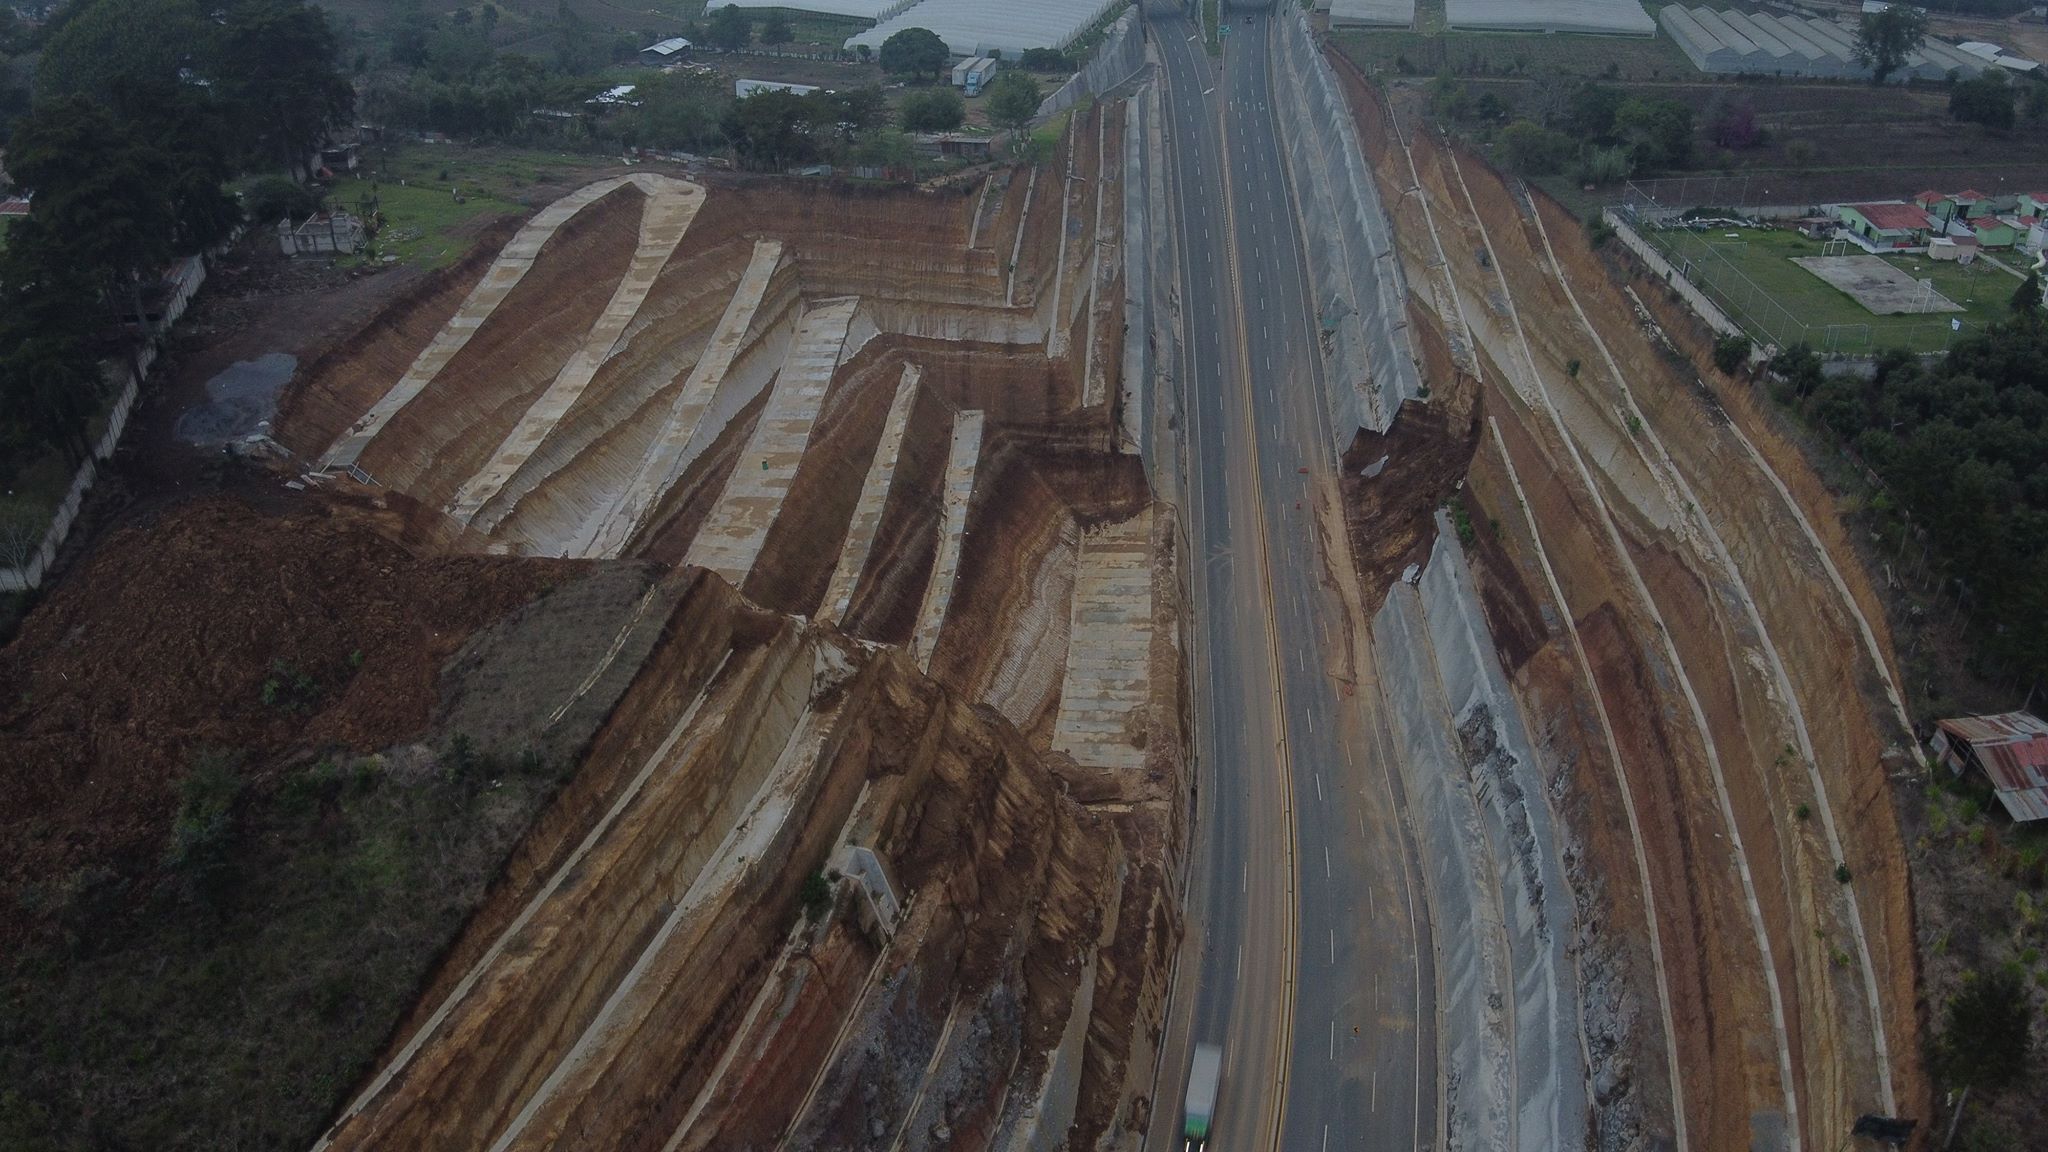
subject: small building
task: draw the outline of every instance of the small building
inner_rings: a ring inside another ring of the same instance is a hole
[[[1945,237],[1932,239],[1929,245],[1928,254],[1931,259],[1941,261],[1950,261],[1965,265],[1972,264],[1980,248],[1975,238]]]
[[[1926,244],[1926,234],[1932,225],[1927,212],[1913,204],[1889,202],[1883,203],[1849,204],[1837,206],[1837,214],[1844,228],[1862,238],[1875,248],[1914,248]]]
[[[1815,240],[1825,240],[1833,238],[1838,223],[1836,219],[1828,216],[1811,216],[1798,219],[1795,223],[1796,230],[1804,237]]]
[[[671,37],[657,42],[640,50],[638,55],[641,62],[650,66],[665,67],[678,61],[692,46],[691,40],[681,37]]]
[[[2017,197],[2018,211],[2023,215],[2041,217],[2048,216],[2048,191],[2023,193]]]
[[[1972,235],[1981,246],[1987,249],[2001,249],[2013,247],[2019,238],[2018,230],[2011,224],[1992,216],[1971,217],[1966,223]]]
[[[287,257],[305,254],[340,255],[351,254],[361,250],[366,240],[366,233],[362,220],[344,210],[314,214],[295,228],[289,218],[278,220],[277,229],[281,252]]]
[[[23,197],[10,197],[0,201],[0,218],[25,217],[30,214],[31,206],[30,199]]]
[[[2002,806],[2017,823],[2048,818],[2048,724],[2028,712],[2019,711],[2000,714],[1939,720],[1931,746],[1940,762],[1958,776],[1973,768],[1988,778]]]

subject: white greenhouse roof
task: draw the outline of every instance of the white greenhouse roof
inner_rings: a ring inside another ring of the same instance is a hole
[[[747,9],[784,9],[790,11],[880,21],[909,6],[915,0],[707,0],[705,8],[707,13],[723,7],[737,7]]]
[[[865,45],[877,51],[889,36],[908,28],[927,28],[939,36],[954,56],[984,55],[993,51],[1012,58],[1030,48],[1064,48],[1106,14],[1123,6],[1126,0],[1016,0],[1002,4],[989,0],[922,0],[844,42],[847,49]]]
[[[1330,0],[1330,20],[1333,25],[1364,25],[1406,27],[1412,25],[1415,13],[1415,0]]]
[[[1453,28],[1654,35],[1657,26],[1637,0],[1446,0],[1447,23]]]

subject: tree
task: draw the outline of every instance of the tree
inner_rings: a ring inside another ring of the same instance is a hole
[[[1614,114],[1613,131],[1628,147],[1638,169],[1681,169],[1690,164],[1693,128],[1691,107],[1677,100],[1638,96],[1625,99]]]
[[[294,173],[303,172],[307,156],[323,142],[331,124],[346,122],[354,107],[354,88],[337,67],[337,41],[324,13],[298,0],[244,0],[227,8],[211,72],[248,155],[265,157]]]
[[[1571,140],[1561,134],[1544,129],[1527,120],[1518,120],[1503,129],[1500,138],[1510,167],[1519,174],[1531,176],[1552,174],[1561,170],[1573,151]]]
[[[1998,132],[2008,132],[2015,124],[2014,92],[2000,68],[1988,68],[1976,78],[1957,82],[1952,88],[1948,111],[1951,118],[1958,121],[1975,123]]]
[[[2039,272],[2031,272],[2010,299],[2010,309],[2019,317],[2037,317],[2041,315],[2043,307],[2043,290]]]
[[[879,60],[883,69],[891,74],[920,79],[936,79],[947,63],[950,54],[945,43],[936,33],[924,28],[907,28],[893,34],[885,40],[880,49]]]
[[[2024,91],[2021,101],[2026,119],[2031,123],[2037,124],[2048,117],[2048,83],[2036,79],[2024,85]]]
[[[1567,101],[1563,119],[1563,131],[1583,142],[1611,142],[1616,114],[1627,98],[1619,89],[1589,82],[1573,92]]]
[[[775,168],[806,162],[815,157],[817,145],[814,138],[816,105],[791,92],[769,89],[732,102],[727,108],[722,119],[723,132],[742,160],[756,167]]]
[[[1052,73],[1068,73],[1074,71],[1071,61],[1058,49],[1043,47],[1024,49],[1019,60],[1020,66],[1030,71]]]
[[[721,78],[679,70],[643,81],[635,91],[641,105],[620,118],[639,144],[660,149],[696,151],[714,146],[721,139],[721,122],[728,105],[732,102],[731,89]]]
[[[1925,12],[1907,3],[1891,3],[1880,12],[1863,14],[1855,39],[1853,54],[1857,62],[1871,68],[1873,85],[1882,85],[1924,41],[1929,20]]]
[[[786,14],[780,10],[774,10],[766,17],[761,26],[760,38],[762,43],[768,45],[777,45],[789,43],[794,39],[794,30]]]
[[[709,19],[705,31],[706,39],[714,47],[727,52],[742,50],[750,43],[752,35],[752,24],[744,10],[735,5],[728,5],[718,9]]]
[[[107,96],[116,79],[175,83],[189,61],[204,54],[208,26],[194,0],[82,0],[71,7],[72,15],[48,34],[36,71],[35,96],[38,101],[71,95]]]
[[[2006,968],[1966,977],[1962,989],[1949,1001],[1941,1044],[1942,1063],[1949,1078],[1965,1087],[1950,1126],[1951,1137],[1972,1089],[1978,1087],[1992,1092],[2009,1085],[2023,1075],[2031,1045],[2031,1005],[2025,982],[2018,973]]]
[[[1751,341],[1745,336],[1738,333],[1721,336],[1715,340],[1712,354],[1715,365],[1725,374],[1734,375],[1748,362],[1751,350]]]
[[[921,132],[937,132],[955,130],[964,122],[965,111],[964,102],[959,94],[951,88],[941,88],[908,94],[901,103],[899,113],[902,126],[906,131]]]
[[[1022,128],[1035,115],[1042,97],[1037,82],[1029,75],[1020,71],[1006,71],[999,75],[988,90],[986,109],[990,122],[999,127],[1009,129]]]
[[[1724,97],[1716,100],[1709,113],[1707,132],[1710,139],[1721,148],[1740,150],[1751,148],[1761,140],[1763,134],[1757,123],[1754,107],[1747,98],[1728,99]]]

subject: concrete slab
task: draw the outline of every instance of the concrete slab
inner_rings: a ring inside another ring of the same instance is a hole
[[[540,211],[510,240],[455,314],[381,399],[339,438],[320,461],[320,470],[341,470],[355,465],[366,447],[400,410],[418,396],[464,347],[523,278],[559,227],[582,210],[630,181],[647,188],[647,182],[668,179],[648,174],[599,181],[568,194]]]
[[[1792,261],[1834,287],[1848,294],[1872,313],[1879,315],[1961,312],[1965,309],[1879,257],[1866,255],[1794,257]]]
[[[1066,670],[1052,745],[1082,765],[1131,770],[1143,767],[1144,750],[1131,739],[1149,699],[1150,645],[1152,625],[1152,514],[1149,508],[1129,520],[1089,531],[1082,539],[1072,602]]]
[[[825,301],[807,311],[799,322],[795,345],[777,377],[769,400],[710,518],[696,536],[685,562],[713,570],[735,586],[742,585],[786,499],[841,352],[858,298],[844,297]]]
[[[750,261],[710,340],[679,391],[667,419],[632,480],[602,513],[593,519],[574,554],[582,558],[616,557],[647,514],[690,462],[685,453],[744,342],[785,250],[780,240],[757,240]]]
[[[824,623],[836,623],[844,618],[865,567],[886,506],[920,376],[914,364],[905,366],[867,475],[834,572],[816,619]]]
[[[655,176],[643,209],[636,251],[612,297],[585,339],[544,392],[529,408],[483,468],[461,488],[448,510],[457,520],[489,532],[511,510],[508,502],[478,517],[560,423],[605,362],[617,352],[630,325],[644,303],[648,293],[704,202],[704,189],[691,183]]]
[[[984,413],[978,410],[958,413],[955,418],[943,493],[943,517],[937,558],[922,600],[913,639],[913,655],[921,669],[928,669],[950,602],[964,539],[966,517],[973,490],[984,429]]]

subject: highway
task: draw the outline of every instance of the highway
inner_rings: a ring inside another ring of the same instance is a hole
[[[1221,1149],[1432,1148],[1438,1136],[1434,981],[1427,908],[1399,817],[1401,803],[1369,659],[1352,659],[1348,636],[1365,634],[1328,576],[1328,564],[1349,564],[1340,534],[1326,556],[1317,519],[1336,491],[1335,437],[1328,425],[1304,244],[1282,155],[1273,88],[1270,11],[1227,6],[1225,52],[1213,60],[1179,8],[1148,6],[1145,13],[1162,72],[1168,171],[1180,272],[1178,385],[1183,393],[1188,526],[1194,553],[1198,808],[1189,902],[1189,945],[1178,976],[1149,1148],[1177,1148],[1187,1052],[1193,1043],[1220,1043],[1225,1063],[1212,1147]]]

